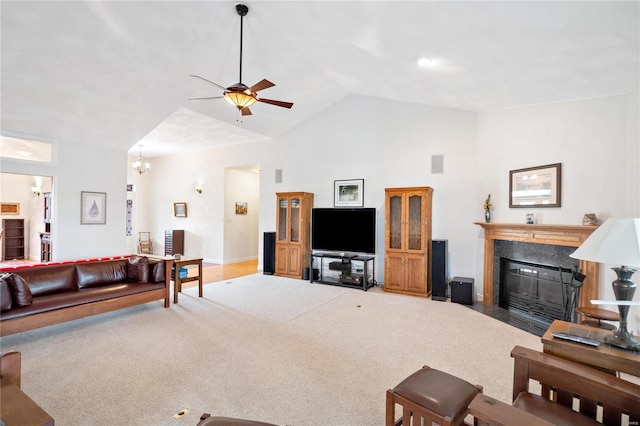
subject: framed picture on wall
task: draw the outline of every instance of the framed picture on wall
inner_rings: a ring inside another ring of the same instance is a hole
[[[509,185],[509,208],[516,208],[547,207],[561,207],[561,163],[558,163],[509,171],[510,180]]]
[[[185,202],[177,202],[175,203],[174,204],[174,216],[177,217],[187,217],[187,203]]]
[[[2,202],[4,203],[0,203],[0,214],[13,214],[17,215],[20,214],[20,204],[18,203],[6,203]]]
[[[334,207],[363,207],[363,193],[364,179],[357,179],[355,180],[338,180],[334,181]]]
[[[246,202],[236,202],[235,205],[235,214],[238,215],[247,215],[248,213],[248,203]]]
[[[107,194],[103,192],[97,192],[81,191],[81,224],[106,224],[106,198]]]

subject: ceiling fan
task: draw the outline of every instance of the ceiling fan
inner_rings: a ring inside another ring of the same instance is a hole
[[[262,80],[250,87],[242,83],[242,53],[243,31],[243,17],[247,15],[249,8],[243,4],[236,4],[236,10],[240,18],[240,53],[239,82],[226,88],[219,84],[200,76],[194,75],[189,76],[198,78],[214,85],[224,90],[223,95],[219,96],[196,98],[192,98],[189,100],[204,100],[224,98],[230,103],[238,108],[242,115],[252,115],[249,107],[255,103],[259,102],[287,108],[291,108],[294,103],[268,99],[258,97],[257,92],[274,86],[276,85],[265,79]]]

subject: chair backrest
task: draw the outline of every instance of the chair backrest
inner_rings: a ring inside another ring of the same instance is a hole
[[[572,409],[577,405],[577,411],[594,419],[598,417],[598,407],[602,407],[602,417],[601,422],[608,425],[621,425],[624,421],[624,416],[629,416],[628,424],[637,424],[640,419],[640,386],[598,370],[589,366],[522,347],[516,345],[510,354],[514,359],[513,399],[517,397],[520,392],[529,392],[529,382],[531,378],[541,384],[541,396],[558,402]]]

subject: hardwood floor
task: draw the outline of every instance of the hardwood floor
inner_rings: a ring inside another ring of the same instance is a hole
[[[207,266],[203,267],[203,282],[206,284],[217,282],[248,275],[254,274],[258,272],[258,259],[228,264]]]

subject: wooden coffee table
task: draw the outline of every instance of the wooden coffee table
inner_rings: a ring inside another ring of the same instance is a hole
[[[610,372],[621,372],[640,377],[640,352],[629,351],[610,346],[604,342],[604,337],[613,333],[609,331],[584,325],[555,320],[541,339],[543,346],[543,352],[591,366]],[[553,337],[552,332],[560,332],[583,335],[587,338],[601,342],[598,348]]]

